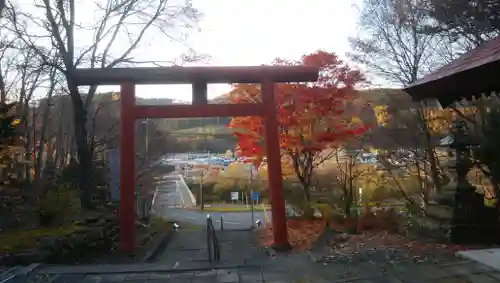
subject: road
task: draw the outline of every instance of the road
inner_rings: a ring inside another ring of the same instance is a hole
[[[185,192],[186,188],[183,188],[175,178],[168,178],[165,183],[158,186],[156,190],[153,202],[153,214],[168,219],[179,221],[180,223],[184,223],[198,225],[204,225],[206,222],[206,213],[198,211],[187,210],[186,207],[193,206],[189,199],[189,194]],[[215,224],[219,227],[222,217],[225,229],[242,229],[249,228],[252,224],[252,216],[251,212],[211,212],[210,214],[214,220]],[[254,220],[260,220],[265,224],[266,218],[263,211],[254,211]]]

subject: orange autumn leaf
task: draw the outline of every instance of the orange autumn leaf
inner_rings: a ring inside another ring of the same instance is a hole
[[[303,56],[299,61],[275,59],[274,65],[306,65],[319,67],[321,70],[319,80],[313,83],[284,83],[275,85],[275,91],[277,106],[277,115],[279,123],[279,134],[281,151],[292,159],[292,163],[299,160],[310,162],[321,159],[317,157],[326,149],[338,147],[355,137],[361,135],[366,131],[366,127],[357,119],[348,116],[344,111],[345,103],[357,97],[357,93],[354,87],[365,80],[360,72],[352,69],[334,54],[322,51]],[[260,117],[234,117],[228,126],[234,131],[238,142],[237,155],[252,158],[248,160],[263,160],[266,155],[264,136],[264,120]],[[228,96],[230,103],[257,103],[261,102],[260,84],[236,84]],[[300,164],[306,168],[310,167],[314,164]]]
[[[323,232],[324,228],[324,222],[321,220],[299,219],[288,219],[288,234],[289,242],[294,250],[300,251],[309,249],[317,238]],[[260,231],[260,242],[262,246],[271,246],[274,244],[273,239],[273,234],[272,227],[269,225]]]

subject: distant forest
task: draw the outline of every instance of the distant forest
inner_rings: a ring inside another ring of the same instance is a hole
[[[415,139],[409,132],[403,130],[405,125],[400,125],[403,120],[402,117],[411,114],[411,109],[415,106],[408,95],[398,90],[392,89],[370,89],[361,91],[356,99],[349,101],[345,108],[346,116],[358,116],[365,124],[370,125],[372,129],[368,135],[363,139],[362,144],[350,143],[350,147],[372,147],[377,148],[413,146]],[[236,141],[230,130],[226,126],[230,123],[231,117],[211,117],[209,118],[166,119],[152,119],[145,122],[144,120],[137,123],[137,133],[138,141],[146,135],[151,136],[149,142],[156,138],[158,150],[163,150],[170,152],[203,151],[222,152],[235,149]],[[96,95],[89,109],[90,121],[89,128],[97,141],[104,146],[109,147],[118,147],[119,126],[119,93],[103,93]],[[71,106],[68,96],[58,96],[53,98],[50,104],[52,109],[48,122],[52,136],[66,136],[72,132],[72,119],[66,119],[62,126],[57,126],[56,121],[60,121],[60,117],[69,117]],[[155,105],[186,104],[172,99],[153,99],[137,98],[137,105]],[[227,95],[222,95],[208,102],[222,104],[227,102]],[[37,116],[37,133],[43,125],[41,116]],[[36,112],[42,111],[46,104],[42,99]],[[74,143],[73,139],[68,141],[70,145]],[[437,138],[442,135],[438,133]]]

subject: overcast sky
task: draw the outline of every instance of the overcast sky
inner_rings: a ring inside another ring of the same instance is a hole
[[[203,64],[227,66],[269,64],[275,58],[299,59],[301,55],[321,49],[336,53],[342,57],[349,50],[348,37],[356,35],[356,28],[359,0],[207,0],[192,0],[193,4],[203,15],[199,31],[194,31],[187,43],[198,52],[209,55],[211,59]],[[185,51],[179,44],[172,44],[164,34],[153,34],[151,30],[133,55],[136,60],[147,60],[168,61]],[[191,100],[191,86],[137,86],[137,95],[141,97],[165,97],[187,101]],[[77,6],[76,22],[94,26],[96,20],[100,17],[96,11],[95,3],[102,0],[76,0]],[[93,30],[78,29],[76,33],[76,45],[82,47],[92,44],[93,38]],[[18,0],[19,4],[39,17],[44,18],[44,9],[34,8],[33,0]],[[229,85],[209,85],[209,98],[223,94],[230,90]],[[122,44],[113,44],[113,51],[120,55],[129,45],[128,40]],[[118,90],[118,87],[99,87],[100,92]],[[173,5],[184,0],[169,0]],[[37,26],[32,26],[33,31]]]
[[[268,64],[276,57],[298,59],[301,55],[322,49],[342,55],[349,51],[348,37],[356,34],[357,8],[352,5],[357,4],[358,0],[310,0],[304,1],[264,0],[193,0],[194,6],[200,10],[204,15],[201,25],[201,31],[192,35],[190,39],[191,46],[200,52],[208,54],[211,58],[208,64],[213,65],[253,65]],[[165,97],[183,100],[190,100],[190,86],[137,86],[137,95],[143,97]],[[156,40],[149,46],[135,53],[137,57],[155,57],[163,61],[169,55],[178,52],[167,40]],[[210,85],[209,90],[209,97],[220,95],[230,90],[228,85]]]

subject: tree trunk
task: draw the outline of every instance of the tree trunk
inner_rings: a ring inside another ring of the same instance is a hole
[[[311,184],[310,183],[310,177],[307,177],[304,173],[304,175],[298,177],[300,183],[301,183],[303,189],[304,197],[306,201],[306,202],[310,202],[311,198],[310,189]]]
[[[310,189],[310,176],[308,177],[304,171],[301,172],[298,167],[299,166],[295,166],[294,170],[295,170],[297,176],[299,181],[302,186],[303,191],[305,200],[308,202],[311,200]]]
[[[435,190],[436,190],[436,194],[440,193],[442,189],[440,175],[438,167],[438,161],[435,155],[435,150],[432,144],[432,139],[431,135],[430,130],[425,119],[424,113],[422,107],[419,111],[419,118],[424,136],[425,147],[426,151],[426,157],[430,165],[431,172],[431,176]],[[424,108],[426,106],[425,101],[423,104]]]
[[[41,131],[40,136],[40,142],[38,152],[38,156],[36,156],[36,160],[34,168],[35,168],[34,177],[34,182],[36,183],[39,181],[44,162],[43,158],[45,150],[46,137],[45,137],[48,125],[49,125],[50,107],[51,95],[50,95],[46,98],[47,100],[47,107],[43,115],[43,122]],[[47,154],[47,159],[49,155],[50,154]]]
[[[442,190],[441,179],[439,171],[437,164],[438,164],[438,161],[434,153],[435,153],[434,149],[430,143],[430,138],[431,140],[430,134],[427,133],[427,135],[426,139],[428,139],[427,144],[427,152],[429,163],[430,163],[431,175],[434,185],[436,192],[433,193],[439,194]]]
[[[304,182],[302,185],[303,187],[305,200],[308,202],[312,201],[311,200],[310,187],[308,184],[304,184]]]
[[[350,194],[347,188],[347,186],[344,190],[344,214],[347,216],[351,216],[350,210],[352,201]],[[348,185],[343,185],[346,186]]]
[[[92,191],[90,179],[91,175],[92,157],[87,139],[88,135],[86,127],[87,117],[83,102],[75,84],[68,80],[68,84],[70,89],[70,94],[73,106],[74,130],[75,142],[76,142],[79,165],[78,180],[78,186],[80,191],[82,207],[86,209],[93,209],[92,200]]]

